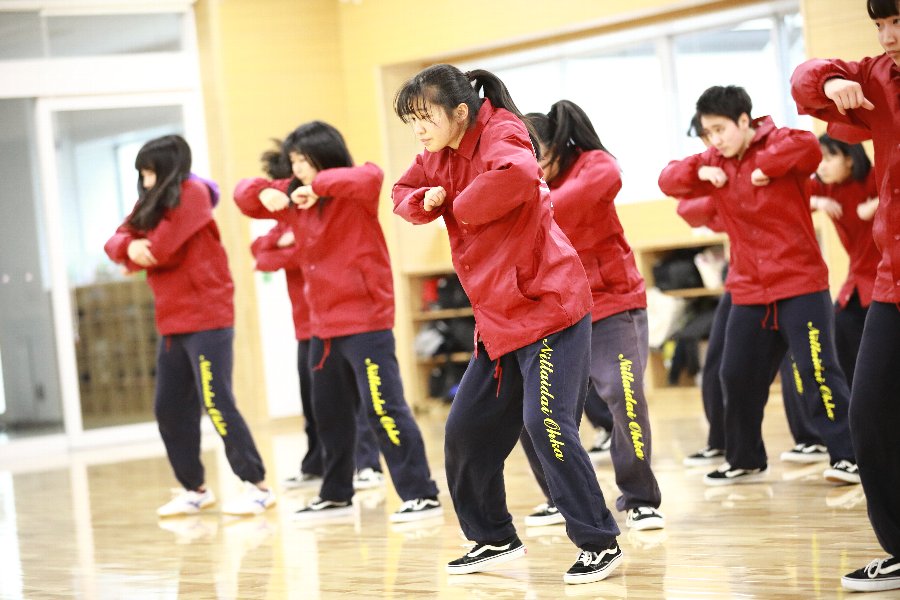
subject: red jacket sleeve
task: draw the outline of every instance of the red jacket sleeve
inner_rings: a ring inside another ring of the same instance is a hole
[[[163,267],[170,263],[181,247],[194,235],[209,224],[213,219],[212,209],[209,192],[204,184],[190,180],[182,184],[180,202],[177,207],[167,210],[163,217],[154,229],[146,233],[146,238],[150,240],[150,250],[157,262],[154,268]]]
[[[716,210],[714,200],[710,195],[696,198],[682,198],[678,199],[677,214],[690,225],[693,227],[706,227],[718,232],[724,231],[724,227]]]
[[[622,187],[621,171],[618,164],[614,158],[605,151],[591,152],[584,164],[575,176],[570,176],[558,187],[551,189],[551,195],[555,206],[562,206],[571,200],[576,202],[583,199],[591,199],[591,206],[612,204]],[[583,210],[591,210],[591,207],[583,207]]]
[[[828,79],[841,78],[863,83],[867,78],[872,59],[868,58],[858,62],[848,62],[837,59],[813,59],[800,64],[791,76],[791,92],[800,114],[807,114],[828,122],[838,122],[866,129],[872,129],[866,109],[849,110],[846,115],[841,115],[832,101],[825,96],[823,87]]]
[[[856,144],[864,142],[872,138],[871,132],[867,129],[862,128],[843,123],[834,122],[827,125],[827,132],[830,137],[851,144]]]
[[[279,219],[279,214],[285,211],[269,212],[262,204],[259,199],[259,195],[262,190],[269,188],[274,188],[286,193],[291,180],[285,179],[271,181],[264,178],[247,178],[239,181],[234,192],[234,199],[240,211],[247,216],[258,219]]]
[[[318,172],[312,183],[312,188],[315,194],[319,196],[368,202],[375,201],[371,208],[377,214],[377,202],[383,181],[383,172],[375,163],[368,162],[361,166],[328,169]]]
[[[108,240],[104,246],[104,250],[112,261],[118,264],[124,265],[129,272],[134,272],[142,270],[143,268],[130,260],[127,253],[129,244],[134,240],[143,238],[143,236],[137,234],[130,227],[123,223],[117,229],[115,234]]]
[[[429,183],[425,174],[423,155],[418,154],[413,164],[393,186],[391,195],[394,206],[394,213],[408,221],[414,224],[422,224],[431,222],[443,214],[445,204],[432,211],[424,211],[423,204],[425,192],[432,187]]]
[[[659,176],[658,185],[663,193],[676,198],[691,198],[711,195],[716,188],[710,182],[699,180],[698,171],[701,166],[710,165],[711,148],[703,153],[690,156],[682,160],[671,161],[663,170]]]
[[[295,269],[300,268],[299,252],[296,243],[282,248],[277,245],[279,239],[291,228],[287,225],[279,222],[267,233],[255,239],[251,245],[251,251],[256,261],[256,269],[265,272],[273,272],[283,269]]]
[[[466,186],[453,201],[453,213],[460,221],[476,226],[499,219],[520,205],[536,197],[541,183],[541,173],[535,157],[527,131],[520,121],[506,121],[484,129],[480,141],[481,157],[484,170]]]
[[[866,179],[865,186],[866,191],[868,199],[877,198],[879,195],[879,182],[876,176],[875,169],[871,168]]]
[[[756,158],[756,166],[768,176],[773,178],[783,176],[792,171],[804,176],[810,175],[815,172],[822,158],[821,148],[815,135],[807,131],[785,128],[779,128],[772,132],[764,150],[757,153]]]

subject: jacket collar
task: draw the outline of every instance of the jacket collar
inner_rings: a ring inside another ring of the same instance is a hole
[[[485,98],[482,103],[477,116],[476,122],[468,128],[455,152],[465,158],[470,160],[474,153],[475,148],[485,126],[494,114],[495,110],[490,101]]]
[[[752,145],[765,138],[770,133],[776,129],[773,119],[769,116],[763,116],[755,119],[751,122],[751,126],[755,131],[754,137],[749,144]]]

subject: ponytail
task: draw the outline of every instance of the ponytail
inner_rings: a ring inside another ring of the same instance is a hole
[[[559,173],[565,173],[572,165],[581,151],[601,150],[611,154],[602,143],[587,114],[576,104],[568,100],[561,100],[553,104],[548,114],[535,113],[529,114],[527,120],[534,128],[548,155],[556,162]]]

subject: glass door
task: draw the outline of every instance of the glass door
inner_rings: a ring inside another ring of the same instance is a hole
[[[55,293],[53,305],[57,326],[57,341],[67,432],[154,421],[153,398],[157,336],[152,296],[143,274],[127,275],[106,256],[102,246],[129,213],[137,197],[137,174],[133,164],[138,150],[148,139],[172,133],[186,136],[194,151],[196,171],[206,173],[204,132],[191,130],[189,124],[201,122],[187,97],[164,95],[135,98],[52,99],[38,101],[37,116],[51,271]]]

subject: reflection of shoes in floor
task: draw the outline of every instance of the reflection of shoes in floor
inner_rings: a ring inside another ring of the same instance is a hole
[[[181,544],[188,544],[205,539],[210,539],[215,537],[218,528],[217,521],[213,518],[204,519],[202,516],[195,515],[178,518],[160,519],[157,526],[176,535],[176,543]]]
[[[756,485],[758,486],[711,487],[704,490],[704,498],[708,501],[721,501],[724,508],[731,508],[744,503],[770,499],[774,497],[774,491],[771,485]]]
[[[363,468],[354,475],[353,482],[354,491],[365,490],[377,487],[382,487],[385,483],[385,478],[383,472],[370,468]]]
[[[627,589],[625,585],[606,580],[598,582],[579,585],[573,585],[565,586],[564,591],[566,597],[587,597],[593,600],[625,600],[628,596]]]
[[[353,504],[358,506],[363,509],[372,510],[379,508],[384,502],[386,497],[384,487],[378,487],[356,492],[353,497]]]
[[[668,538],[668,532],[664,529],[642,530],[629,529],[625,535],[628,542],[633,549],[649,550],[664,544]]]
[[[830,508],[852,509],[865,503],[865,493],[862,486],[841,486],[832,488],[826,493],[825,504]]]
[[[544,545],[553,545],[559,543],[565,543],[568,539],[565,524],[559,525],[532,527],[526,527],[524,530],[524,535],[527,539],[535,541]]]
[[[534,527],[564,524],[565,519],[555,506],[551,506],[547,502],[534,507],[534,512],[528,515],[524,519],[525,526]]]
[[[226,545],[231,546],[241,546],[244,551],[254,550],[267,541],[274,535],[276,527],[266,516],[257,516],[252,518],[226,518],[223,522],[223,529]]]
[[[322,484],[322,476],[318,474],[313,474],[300,472],[296,475],[287,478],[281,483],[285,489],[317,488]]]
[[[510,598],[517,600],[534,597],[531,594],[530,583],[527,577],[527,571],[517,572],[509,568],[499,572],[482,572],[470,574],[455,575],[447,578],[447,585],[463,593],[466,599],[482,599],[489,600]]]
[[[391,532],[401,534],[408,540],[422,539],[440,536],[443,530],[443,517],[437,517],[431,519],[407,522],[394,523],[390,523],[389,527]]]
[[[172,490],[173,496],[171,500],[156,510],[159,517],[169,517],[189,515],[194,515],[198,513],[203,509],[215,505],[216,499],[212,491],[208,488],[202,491],[196,491],[177,488]]]
[[[820,481],[822,476],[822,465],[819,463],[810,463],[791,467],[786,466],[782,472],[782,479],[786,481],[798,481],[813,480]]]
[[[780,457],[782,461],[800,463],[814,463],[828,460],[829,454],[826,446],[818,444],[801,444],[796,445],[790,450],[781,453]]]

